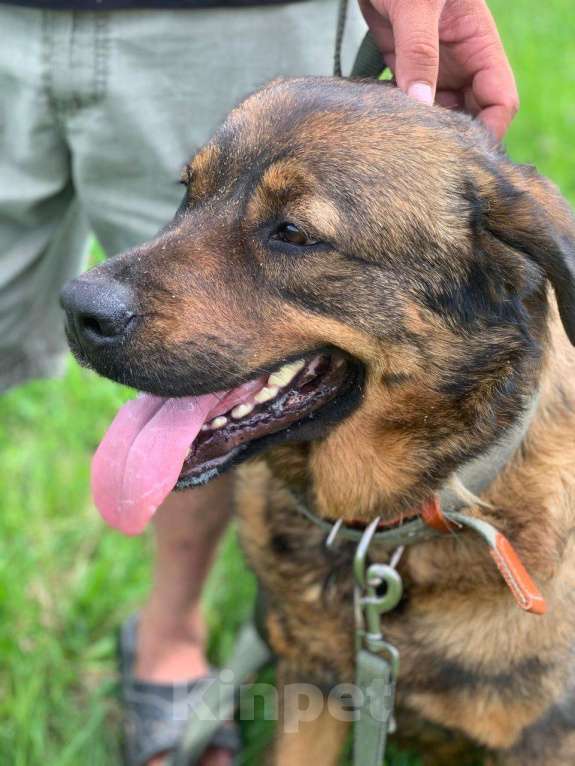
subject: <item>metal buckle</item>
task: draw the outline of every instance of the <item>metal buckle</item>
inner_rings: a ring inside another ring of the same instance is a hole
[[[397,649],[385,640],[381,630],[381,615],[395,608],[401,599],[403,592],[402,580],[396,569],[404,549],[403,545],[396,549],[391,558],[389,564],[368,563],[369,549],[380,521],[378,516],[366,529],[357,547],[354,560],[354,573],[356,582],[355,597],[356,649],[363,647],[373,653],[387,655],[395,679],[399,670],[399,655]]]

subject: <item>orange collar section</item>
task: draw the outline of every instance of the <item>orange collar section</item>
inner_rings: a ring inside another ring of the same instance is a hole
[[[534,614],[541,615],[547,611],[547,605],[538,587],[529,574],[517,553],[508,539],[491,525],[483,521],[466,517],[480,525],[465,523],[479,533],[490,549],[490,554],[511,592],[517,604],[523,609]],[[437,495],[423,505],[421,512],[421,518],[429,526],[441,534],[451,534],[457,530],[458,522],[452,520],[442,512],[439,499]],[[450,514],[455,517],[463,514]]]
[[[423,504],[420,511],[420,515],[423,521],[430,527],[439,533],[446,534],[455,531],[456,525],[451,522],[447,519],[442,511],[439,498],[436,494]]]

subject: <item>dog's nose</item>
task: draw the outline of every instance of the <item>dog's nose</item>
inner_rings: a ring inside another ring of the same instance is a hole
[[[121,283],[111,279],[95,279],[81,277],[66,284],[60,293],[60,302],[66,313],[69,330],[76,335],[81,344],[97,347],[108,347],[124,342],[134,328],[136,316],[135,300],[131,289]]]

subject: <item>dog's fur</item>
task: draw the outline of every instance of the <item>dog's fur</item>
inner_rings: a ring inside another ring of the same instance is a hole
[[[277,446],[242,468],[238,507],[243,545],[268,599],[267,631],[279,659],[279,681],[314,681],[324,688],[353,679],[352,546],[345,544],[330,552],[323,546],[323,534],[295,511],[286,486],[306,491],[319,515],[353,521],[395,516],[416,506],[445,483],[458,466],[483,452],[517,420],[539,390],[538,408],[521,447],[484,496],[494,509],[469,508],[509,537],[547,599],[550,611],[542,618],[519,611],[485,550],[471,535],[410,546],[399,567],[407,589],[398,609],[383,618],[384,634],[401,652],[399,737],[416,749],[419,737],[425,764],[466,764],[468,742],[505,766],[564,766],[575,761],[575,577],[573,529],[575,522],[575,355],[567,337],[575,342],[575,223],[559,193],[531,167],[512,164],[479,125],[460,115],[415,104],[384,84],[318,78],[278,81],[241,103],[186,170],[187,197],[173,222],[157,239],[98,268],[98,277],[128,281],[139,293],[145,322],[120,356],[91,360],[98,370],[131,385],[166,396],[221,390],[316,348],[337,347],[361,362],[365,370],[363,398],[353,413],[309,442]],[[327,713],[295,734],[278,734],[274,756],[277,765],[336,764],[347,728]],[[270,240],[270,233],[281,221],[295,221],[319,244],[301,248]]]

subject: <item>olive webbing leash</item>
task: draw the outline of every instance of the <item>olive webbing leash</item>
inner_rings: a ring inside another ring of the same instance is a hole
[[[357,52],[349,77],[354,78],[361,78],[378,79],[387,66],[371,32],[369,30],[364,37]],[[333,75],[337,77],[342,77],[342,49],[349,6],[349,0],[340,0],[338,8],[334,53]]]

